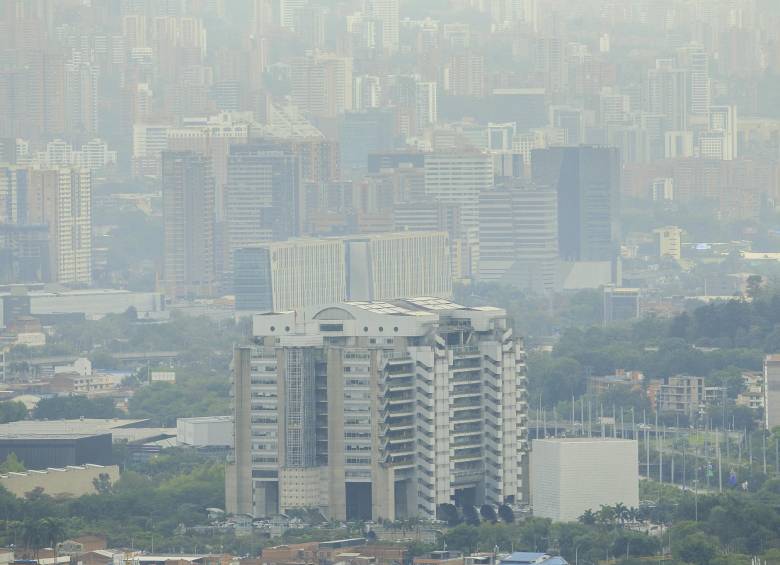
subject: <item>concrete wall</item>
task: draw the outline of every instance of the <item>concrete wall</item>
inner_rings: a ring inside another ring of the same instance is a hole
[[[61,469],[33,470],[22,473],[10,473],[0,476],[0,485],[16,496],[21,497],[37,488],[42,488],[45,494],[52,496],[79,496],[96,493],[93,481],[103,474],[107,474],[113,485],[119,478],[119,468],[115,465],[109,466],[89,465],[82,466],[71,466]]]

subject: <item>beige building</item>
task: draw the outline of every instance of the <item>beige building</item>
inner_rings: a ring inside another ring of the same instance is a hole
[[[48,170],[31,169],[28,190],[28,221],[32,224],[46,224],[49,228],[49,246],[50,272],[56,281],[64,284],[89,285],[92,280],[92,210],[91,175],[89,169],[69,168]]]
[[[681,237],[682,231],[679,227],[673,226],[666,226],[668,227],[659,228],[653,231],[657,247],[657,253],[660,258],[669,257],[676,260],[681,260]]]
[[[71,496],[76,497],[97,492],[93,481],[100,480],[104,474],[112,484],[119,480],[119,469],[117,465],[105,466],[88,464],[83,466],[69,466],[65,468],[51,468],[44,470],[32,470],[21,473],[9,473],[0,475],[0,485],[14,495],[21,498],[27,493],[39,488],[43,489],[44,493],[50,496]]]
[[[745,406],[754,409],[764,410],[765,395],[764,378],[763,373],[743,372],[742,376],[745,386],[743,391],[736,397],[736,405]]]

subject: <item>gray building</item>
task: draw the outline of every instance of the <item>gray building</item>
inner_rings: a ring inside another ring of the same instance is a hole
[[[554,187],[558,196],[558,236],[559,252],[562,259],[568,261],[614,261],[618,255],[619,223],[620,156],[615,148],[588,146],[572,147],[553,147],[532,151],[532,177],[536,185]]]
[[[452,295],[452,279],[449,254],[449,241],[446,233],[409,231],[337,238],[301,238],[244,248],[236,252],[234,280],[237,313],[281,311],[348,300],[370,301],[397,298],[412,295],[422,295],[447,298]]]
[[[164,263],[163,276],[166,295],[175,299],[196,295],[209,295],[213,291],[215,279],[214,245],[215,225],[215,182],[211,159],[192,151],[164,151],[162,155],[162,190],[164,233]]]
[[[233,256],[238,249],[259,243],[285,239],[300,235],[302,202],[300,163],[295,155],[281,149],[272,142],[256,142],[251,144],[231,146],[227,167],[227,181],[225,195],[225,211],[227,250],[227,271],[232,270]]]
[[[558,257],[557,197],[555,191],[548,188],[514,182],[481,193],[479,203],[479,280],[504,283],[539,291],[550,291],[555,288]]]

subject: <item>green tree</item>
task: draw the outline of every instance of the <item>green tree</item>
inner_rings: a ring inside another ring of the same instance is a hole
[[[2,401],[0,404],[0,423],[7,423],[22,420],[27,418],[28,414],[27,408],[23,403],[16,401]]]
[[[672,553],[675,558],[687,563],[698,565],[708,565],[716,555],[716,549],[718,546],[718,539],[700,532],[696,532],[685,536],[673,542],[672,549]]]
[[[11,452],[6,458],[4,462],[0,466],[0,473],[4,473],[15,472],[19,473],[27,471],[24,464],[20,461],[14,452]]]
[[[488,504],[483,504],[480,509],[480,514],[482,518],[486,521],[490,523],[496,523],[498,519],[496,511],[492,506]]]
[[[99,476],[93,479],[93,484],[96,492],[100,494],[107,494],[111,492],[112,487],[112,483],[110,477],[107,473],[100,473]]]
[[[591,509],[587,509],[577,520],[584,525],[595,525],[597,521],[596,515]]]
[[[442,503],[437,508],[437,519],[446,523],[450,526],[456,526],[461,523],[461,518],[455,505],[450,503]]]
[[[476,509],[473,505],[465,505],[463,508],[463,513],[464,521],[468,524],[473,526],[477,526],[480,524],[480,520],[479,515]]]
[[[515,519],[514,513],[511,507],[506,504],[501,504],[498,509],[498,516],[504,523],[509,524],[514,523]]]
[[[58,420],[63,419],[91,418],[104,419],[113,418],[122,415],[115,405],[112,398],[102,398],[92,399],[78,395],[70,395],[43,399],[39,402],[33,412],[33,418],[38,419]]]
[[[475,551],[480,539],[479,528],[468,524],[460,524],[445,533],[444,538],[448,548],[455,550],[469,553]]]

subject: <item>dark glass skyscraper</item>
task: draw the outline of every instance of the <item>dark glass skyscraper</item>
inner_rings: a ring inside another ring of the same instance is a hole
[[[559,252],[562,259],[568,261],[611,261],[617,256],[619,236],[619,203],[620,159],[618,150],[614,148],[589,146],[554,147],[532,151],[532,180],[539,185],[553,187],[557,191]]]

